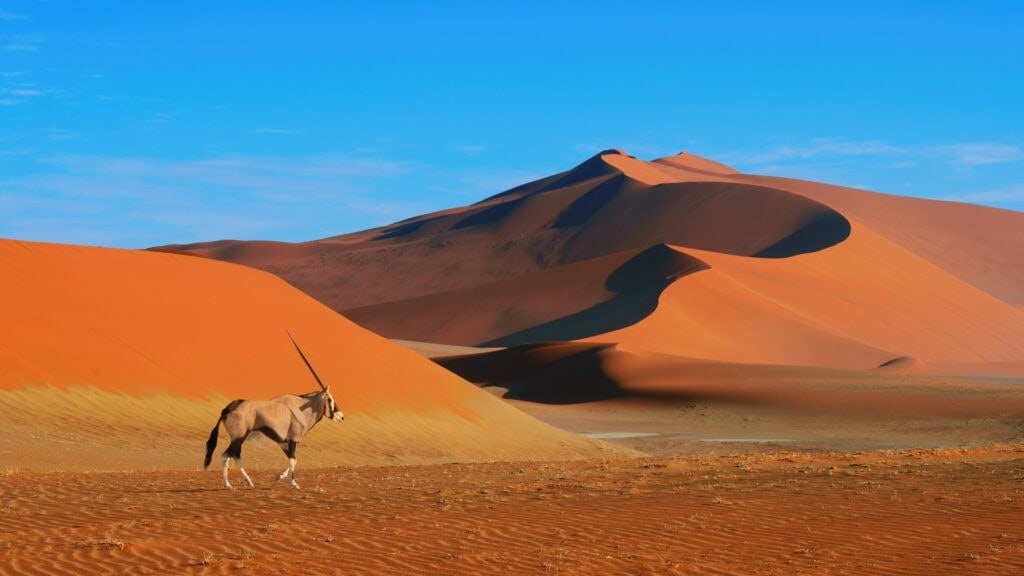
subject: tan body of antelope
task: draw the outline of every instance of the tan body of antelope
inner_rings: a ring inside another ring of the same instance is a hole
[[[218,438],[221,423],[230,437],[230,444],[223,454],[223,479],[226,487],[232,487],[228,477],[231,461],[235,461],[244,479],[251,488],[254,484],[242,465],[241,456],[241,445],[254,434],[262,434],[280,445],[289,461],[289,467],[277,477],[277,481],[289,477],[293,488],[300,488],[295,479],[295,453],[298,441],[324,417],[341,422],[344,418],[335,401],[293,339],[296,348],[322,390],[299,395],[285,394],[270,400],[234,400],[224,408],[207,441],[204,469],[208,469]]]

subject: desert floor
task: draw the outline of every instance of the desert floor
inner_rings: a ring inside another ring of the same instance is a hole
[[[300,492],[272,480],[276,470],[254,470],[255,489],[223,489],[217,472],[164,471],[109,473],[7,471],[0,480],[0,574],[546,574],[1019,574],[1024,572],[1024,450],[1020,444],[981,448],[885,450],[858,452],[787,451],[765,444],[760,452],[707,454],[561,462],[525,462],[299,469]],[[742,452],[740,444],[727,443],[730,452]]]

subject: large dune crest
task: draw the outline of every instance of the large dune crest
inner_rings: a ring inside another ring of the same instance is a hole
[[[7,428],[0,450],[5,461],[40,467],[119,469],[157,465],[191,468],[199,464],[204,438],[227,400],[238,397],[269,398],[286,392],[307,392],[317,386],[288,340],[290,330],[349,418],[345,424],[322,423],[310,438],[314,464],[359,463],[533,457],[563,458],[600,452],[598,445],[549,427],[523,415],[434,364],[354,324],[273,276],[251,269],[206,259],[169,254],[9,241],[0,242],[0,292],[4,299],[4,329],[0,336],[0,413]],[[277,463],[281,453],[274,447],[266,457]],[[148,437],[152,447],[130,445]]]

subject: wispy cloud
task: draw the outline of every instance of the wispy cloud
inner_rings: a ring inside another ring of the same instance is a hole
[[[931,145],[900,145],[878,140],[855,141],[829,138],[817,138],[801,144],[779,145],[759,150],[728,151],[715,156],[726,163],[758,167],[781,165],[834,158],[873,157],[886,160],[891,168],[904,168],[931,161],[938,161],[957,166],[971,168],[984,165],[1010,163],[1024,160],[1024,148],[1020,145],[989,142],[971,142]]]
[[[1012,141],[967,141],[948,143],[903,143],[880,140],[855,140],[835,138],[818,138],[799,142],[719,153],[711,152],[712,157],[744,172],[779,175],[884,192],[912,191],[915,196],[990,205],[1020,210],[1024,208],[1020,187],[1008,186],[1005,177],[1024,160],[1024,144]],[[991,187],[979,191],[982,186]]]
[[[981,204],[994,204],[1011,206],[1024,207],[1024,183],[1004,188],[991,190],[987,190],[954,195],[948,195],[939,199],[945,200]]]
[[[38,51],[39,47],[46,42],[47,37],[42,34],[17,34],[15,35],[8,35],[0,37],[0,49],[11,52],[34,52]]]
[[[44,91],[35,88],[25,87],[4,87],[0,89],[0,105],[11,106],[21,104],[28,102],[32,99],[44,95]]]
[[[508,168],[447,169],[382,156],[339,153],[295,158],[236,156],[178,160],[148,157],[71,155],[56,155],[36,161],[36,168],[20,177],[0,179],[0,236],[33,240],[138,247],[229,238],[308,240],[383,225],[421,214],[473,202],[548,174]]]
[[[232,237],[304,240],[367,227],[359,223],[384,224],[431,208],[418,199],[380,193],[380,183],[405,175],[417,167],[402,161],[335,154],[295,159],[236,156],[197,160],[171,160],[145,157],[55,156],[45,159],[34,173],[0,182],[0,235],[30,239],[134,247]]]
[[[4,88],[0,90],[0,94],[25,97],[37,96],[43,94],[41,90],[26,88]]]
[[[792,160],[806,160],[829,156],[902,156],[908,154],[909,148],[893,145],[879,140],[853,141],[825,138],[817,138],[803,144],[791,145],[778,145],[763,150],[726,152],[718,156],[725,162],[757,165],[770,164]]]
[[[936,153],[951,158],[953,162],[963,166],[971,167],[990,164],[999,164],[1017,162],[1024,158],[1024,149],[1020,146],[997,143],[975,142],[948,145],[934,147]]]
[[[30,16],[25,14],[15,13],[0,9],[0,21],[8,21],[29,20],[32,18]]]

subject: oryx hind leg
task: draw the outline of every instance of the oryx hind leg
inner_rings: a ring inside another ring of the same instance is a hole
[[[290,477],[291,486],[296,489],[300,488],[295,479],[295,465],[296,461],[295,457],[295,453],[297,446],[297,442],[293,441],[280,442],[280,445],[285,454],[288,458],[289,462],[289,467],[284,470],[281,474],[277,476],[277,481]]]
[[[244,469],[241,459],[241,449],[244,439],[234,439],[223,454],[223,479],[226,488],[233,488],[228,477],[231,459],[235,461],[244,479],[250,488],[254,487],[254,484],[250,477]]]

